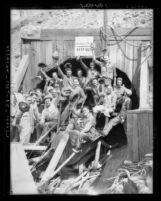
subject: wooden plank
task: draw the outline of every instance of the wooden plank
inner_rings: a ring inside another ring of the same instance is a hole
[[[12,191],[14,195],[17,194],[38,194],[38,192],[35,183],[31,174],[27,159],[23,148],[22,144],[17,142],[12,142],[11,145],[11,155],[10,159],[11,169],[11,181]]]
[[[63,135],[59,143],[59,144],[56,149],[52,158],[51,159],[49,164],[41,180],[43,182],[47,180],[48,180],[54,171],[57,166],[58,163],[60,159],[65,148],[69,138],[69,136],[70,135],[67,134]]]
[[[74,53],[75,44],[75,40],[69,40],[71,41],[67,40],[64,40],[64,60],[66,60],[70,58],[70,57],[74,57],[75,56]]]
[[[37,146],[31,145],[23,145],[24,150],[43,150],[41,151],[46,150],[47,146],[41,146],[35,145]]]
[[[152,113],[154,111],[150,108],[141,108],[133,110],[128,110],[127,112],[128,114],[135,113],[133,114],[138,113],[144,113],[142,112],[146,113],[144,112],[148,113]]]
[[[127,75],[130,80],[131,81],[132,81],[132,77],[133,63],[133,46],[132,47],[133,44],[133,41],[127,41],[126,46],[126,52],[127,58],[125,58],[125,71]],[[130,44],[131,44],[132,44],[131,46]]]
[[[149,116],[148,118],[149,114],[145,112],[144,114],[143,112],[143,117],[142,121],[143,119],[144,129],[143,133],[144,135],[144,146],[145,144],[144,149],[144,155],[150,152],[151,151],[149,141],[150,141],[149,138],[150,133],[149,135],[150,131],[149,118]]]
[[[116,63],[117,59],[116,61],[116,55],[117,45],[113,45],[115,46],[110,46],[110,56],[109,54],[110,60],[113,66],[117,67],[117,61]],[[109,44],[113,43],[113,41],[108,41],[111,43]]]
[[[100,33],[100,29],[83,29],[79,28],[81,29],[41,29],[40,38],[42,40],[48,39],[49,40],[59,37],[70,37],[71,35],[75,37],[76,36],[98,36]],[[139,29],[135,29],[130,35],[135,36],[151,36],[152,34],[152,28],[137,28]],[[131,29],[117,29],[117,32],[122,35],[123,34],[130,30]],[[110,37],[111,36],[113,35],[111,31],[112,30],[108,28],[107,33]]]
[[[128,152],[127,156],[127,160],[132,160],[133,156],[133,152],[134,150],[132,149],[133,137],[133,114],[128,114],[127,112],[127,143],[128,147],[127,152]]]
[[[153,150],[153,113],[151,112],[152,113],[148,113],[148,117],[149,123],[148,122],[149,126],[149,151],[152,152]]]
[[[138,162],[139,160],[139,155],[138,150],[139,152],[138,147],[138,139],[139,141],[138,136],[139,138],[138,133],[138,128],[137,130],[138,124],[138,115],[136,114],[131,114],[133,115],[132,130],[132,145],[131,149],[133,149],[133,154],[132,161],[134,162]]]
[[[70,34],[72,35],[62,36],[61,35],[53,36],[45,37],[41,38],[40,42],[41,41],[46,41],[61,40],[63,37],[66,40],[75,40],[75,37],[78,35],[74,35]],[[152,35],[136,36],[132,36],[130,35],[126,37],[126,40],[133,41],[133,40],[136,41],[143,41],[152,40]],[[92,34],[88,35],[84,35],[85,34],[81,35],[78,36],[93,36],[95,41],[100,40],[100,34],[96,35]],[[108,39],[108,41],[115,41],[115,37],[111,36],[109,36]],[[121,37],[116,37],[119,42],[120,38]],[[30,40],[29,38],[28,40]]]
[[[15,90],[18,91],[22,81],[29,65],[29,57],[28,55],[24,55],[21,61],[20,62],[18,69],[19,69],[13,77],[12,75],[12,79],[11,82],[15,84]]]
[[[46,63],[47,65],[52,64],[52,52],[53,54],[52,45],[52,41],[46,41],[45,44],[46,58]]]
[[[121,47],[117,46],[116,53],[116,63],[117,69],[118,67],[121,71],[126,72],[125,60],[125,56],[124,56],[123,52],[126,53],[126,44],[124,40],[123,42],[119,43],[120,46]]]
[[[140,67],[139,69],[141,62],[141,47],[134,47],[133,54],[133,59],[134,59],[133,63],[132,78],[132,82],[135,88],[137,96],[139,97],[140,94],[139,93],[140,77]],[[138,41],[134,41],[134,45],[135,45],[139,46],[140,42]]]

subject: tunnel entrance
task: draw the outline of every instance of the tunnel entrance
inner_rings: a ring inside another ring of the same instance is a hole
[[[116,67],[117,78],[118,77],[122,77],[123,79],[123,83],[127,88],[132,89],[132,93],[131,97],[132,105],[131,109],[137,109],[139,106],[139,98],[136,93],[136,91],[133,84],[131,82],[126,74],[127,73],[125,73]],[[80,63],[74,58],[72,59],[73,58],[69,59],[60,64],[60,66],[61,70],[65,73],[64,65],[69,62],[70,64],[71,62],[73,69],[72,67],[72,72],[73,76],[77,76],[77,69],[81,69],[83,72],[83,76],[86,76],[86,73],[83,68],[82,68]],[[91,58],[84,58],[82,59],[85,64],[89,67],[92,60]],[[51,77],[53,72],[54,72],[58,70],[52,69],[47,72],[48,76],[50,76]],[[101,72],[100,66],[96,65],[96,69],[100,72]],[[44,84],[46,83],[42,83],[42,87]],[[98,58],[97,58],[98,60],[100,59]]]
[[[119,142],[119,144],[120,146],[126,144],[127,142],[126,134],[125,133],[124,127],[122,124],[118,124],[120,125],[115,126],[109,133],[105,140],[106,142],[107,140],[109,144],[114,144]],[[132,104],[131,109],[137,109],[139,106],[139,99],[136,93],[136,91],[133,84],[131,82],[126,74],[127,73],[125,73],[116,67],[117,78],[118,77],[122,77],[123,79],[123,84],[128,88],[132,90],[132,93],[131,98]],[[72,64],[72,72],[73,76],[77,76],[77,69],[81,69],[83,73],[83,76],[86,76],[86,73],[79,62],[74,58],[73,59],[69,59],[60,64],[60,66],[61,70],[65,73],[64,65],[68,62]],[[100,130],[104,127],[105,121],[105,116],[102,114],[98,114],[97,117],[97,121],[96,128]],[[87,58],[82,58],[83,62],[89,67],[92,60],[93,59]],[[50,69],[47,74],[51,77],[52,73],[56,71],[56,72],[58,71],[54,69]],[[100,66],[96,65],[96,69],[100,72],[101,71]],[[90,99],[91,104],[92,104],[91,97],[92,97],[89,91],[88,97],[89,95]],[[100,59],[98,58],[97,58],[98,60]]]

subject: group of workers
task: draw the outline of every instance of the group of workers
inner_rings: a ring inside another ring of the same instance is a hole
[[[100,61],[96,59],[94,52],[94,46],[91,47],[93,57],[89,67],[85,64],[80,56],[76,57],[77,63],[78,61],[82,68],[77,69],[77,76],[73,76],[72,71],[74,67],[71,63],[64,64],[65,74],[58,63],[58,57],[53,56],[53,68],[54,70],[51,77],[46,74],[47,65],[44,63],[38,63],[39,70],[36,77],[40,80],[45,82],[44,88],[42,89],[36,87],[27,93],[19,93],[15,91],[14,84],[11,87],[11,114],[12,126],[17,126],[19,130],[19,136],[20,140],[23,144],[32,142],[30,141],[34,134],[35,141],[48,132],[54,130],[59,131],[63,126],[64,130],[63,133],[68,133],[70,137],[71,143],[76,150],[80,149],[82,143],[84,143],[88,140],[94,141],[96,139],[100,136],[107,136],[114,126],[120,123],[124,123],[126,119],[126,112],[131,106],[131,101],[130,96],[132,95],[132,91],[124,86],[122,78],[116,76],[116,70],[111,64],[107,50],[102,51],[102,56],[100,57]],[[97,119],[98,113],[102,113],[105,117],[105,121],[104,128],[99,131],[96,128]],[[53,136],[57,132],[51,132],[51,135],[47,135],[43,142],[50,142]],[[93,104],[86,103],[89,94],[88,91],[94,100]],[[96,69],[96,65],[100,67],[101,73]],[[120,104],[120,110],[118,113],[116,109]],[[86,72],[86,76],[83,76],[83,71]]]

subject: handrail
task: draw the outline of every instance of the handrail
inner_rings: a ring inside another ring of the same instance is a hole
[[[25,74],[25,72],[26,72],[29,65],[29,55],[24,55],[21,60],[19,65],[18,70],[17,70],[15,75],[11,75],[12,77],[11,83],[13,83],[15,88],[15,90],[14,88],[15,92],[18,92],[19,89]]]

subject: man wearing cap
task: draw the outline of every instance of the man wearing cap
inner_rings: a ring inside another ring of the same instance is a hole
[[[118,77],[117,79],[117,83],[115,88],[114,86],[114,93],[116,94],[117,98],[116,104],[119,105],[119,104],[123,106],[121,107],[125,107],[127,110],[130,109],[131,101],[130,97],[128,97],[132,95],[132,91],[131,90],[126,88],[123,84],[123,81],[121,77]]]
[[[87,82],[90,82],[92,79],[97,78],[101,75],[100,74],[95,68],[95,64],[92,60],[92,62],[90,62],[90,67],[89,69],[85,63],[84,63],[80,57],[80,56],[75,59],[78,61],[79,61],[82,67],[86,72],[87,76]]]
[[[91,47],[93,55],[93,59],[94,63],[100,66],[101,68],[101,75],[105,77],[111,86],[112,84],[112,80],[114,80],[114,84],[115,86],[116,78],[116,69],[112,66],[110,61],[109,56],[106,49],[102,51],[101,60],[101,62],[96,59],[94,52],[94,48],[92,45]]]
[[[43,111],[42,112],[41,118],[40,120],[40,124],[43,129],[43,130],[41,134],[42,135],[46,133],[49,129],[55,125],[56,126],[58,122],[58,118],[59,114],[58,108],[53,104],[52,103],[52,96],[49,94],[44,97],[45,103],[45,107]]]

